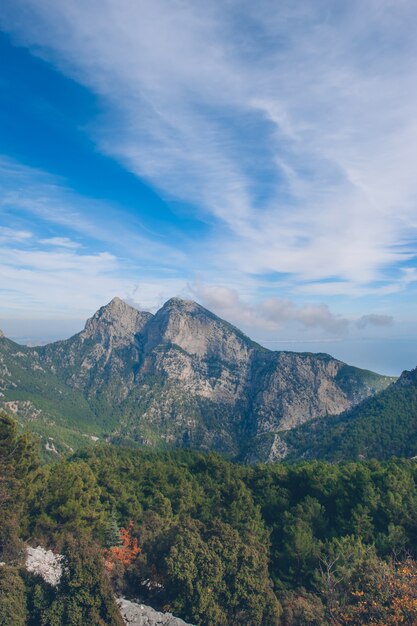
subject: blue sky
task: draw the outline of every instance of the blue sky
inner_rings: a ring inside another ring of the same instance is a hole
[[[393,374],[416,365],[417,197],[417,5],[409,0],[237,2],[99,0],[4,0],[0,12],[0,294],[0,325],[11,336],[30,341],[64,336],[79,329],[83,320],[116,294],[141,308],[153,311],[172,295],[194,299],[239,326],[270,348],[329,352],[352,363]]]

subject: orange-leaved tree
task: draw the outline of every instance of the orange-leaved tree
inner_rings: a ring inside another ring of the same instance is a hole
[[[120,564],[126,568],[133,562],[141,551],[141,549],[138,544],[138,539],[133,536],[133,523],[131,520],[126,528],[120,528],[119,532],[121,545],[113,546],[105,550],[104,559],[104,563],[105,569],[109,572],[113,571],[116,564]]]
[[[400,562],[393,559],[387,562],[379,560],[376,565],[365,576],[351,593],[353,601],[340,615],[340,623],[347,626],[355,626],[359,624],[367,624],[377,626],[397,626],[402,625],[417,626],[417,563],[410,558]]]

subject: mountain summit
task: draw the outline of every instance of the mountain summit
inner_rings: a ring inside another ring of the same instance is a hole
[[[129,305],[119,298],[115,297],[106,305],[102,307],[95,313],[93,317],[87,320],[84,331],[79,335],[82,340],[89,339],[100,342],[107,342],[111,341],[116,345],[120,345],[128,343],[132,340],[135,334],[141,331],[146,322],[152,317],[152,313],[141,312]]]
[[[270,351],[250,340],[244,333],[195,302],[172,298],[154,314],[139,311],[119,298],[115,298],[86,321],[85,329],[70,339],[35,348],[22,347],[6,339],[0,350],[2,405],[29,420],[31,425],[44,433],[46,424],[69,428],[83,434],[105,435],[110,440],[135,441],[151,445],[169,445],[220,450],[236,457],[263,460],[278,458],[285,453],[280,433],[311,420],[341,413],[390,384],[392,379],[347,365],[329,355]]]

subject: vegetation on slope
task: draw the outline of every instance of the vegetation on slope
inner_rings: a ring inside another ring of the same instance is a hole
[[[18,436],[14,422],[4,415],[0,420],[0,535],[1,587],[0,615],[16,615],[15,624],[78,626],[82,624],[117,626],[121,623],[109,589],[139,599],[160,609],[169,609],[197,626],[274,626],[323,625],[333,623],[351,625],[417,623],[416,595],[417,467],[414,461],[392,460],[384,464],[375,461],[330,465],[323,461],[250,467],[233,464],[212,453],[160,452],[96,445],[49,465],[39,465],[35,444],[28,435]],[[22,568],[24,541],[32,545],[41,544],[65,555],[66,571],[61,584],[56,589]],[[17,592],[12,596],[8,591],[13,585]]]
[[[48,448],[55,449],[59,454],[85,446],[86,438],[103,436],[115,427],[117,412],[112,412],[99,399],[88,401],[81,392],[67,385],[61,377],[41,365],[34,350],[17,344],[3,337],[0,341],[1,346],[0,363],[0,377],[1,403],[6,410],[16,414],[16,418],[21,426],[37,434],[43,442],[43,454]]]
[[[367,399],[352,409],[338,416],[330,417],[325,420],[315,420],[285,433],[282,437],[291,450],[288,459],[325,459],[333,461],[364,458],[384,460],[394,456],[411,458],[417,454],[417,385],[411,374],[403,374],[402,379],[377,395]]]

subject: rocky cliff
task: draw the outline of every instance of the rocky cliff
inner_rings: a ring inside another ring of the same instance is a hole
[[[6,339],[0,339],[0,365],[3,369],[4,402],[32,401],[36,410],[46,411],[33,398],[43,392],[52,404],[63,419],[60,423],[64,429],[75,422],[69,405],[71,393],[79,416],[84,406],[88,433],[102,434],[115,441],[133,440],[147,444],[171,445],[219,450],[241,458],[256,450],[255,459],[271,460],[282,455],[279,433],[316,418],[340,413],[387,386],[393,379],[348,366],[326,354],[272,352],[258,345],[236,328],[196,303],[172,298],[155,315],[140,312],[116,297],[88,320],[82,332],[67,340],[36,348],[19,347]],[[64,398],[68,403],[63,411]]]
[[[396,382],[375,396],[367,398],[341,414],[329,417],[326,421],[312,420],[285,433],[281,433],[280,444],[285,450],[285,456],[291,460],[306,459],[323,459],[331,461],[374,459],[385,460],[391,457],[409,457],[416,458],[417,452],[417,368],[410,371],[404,371]]]

